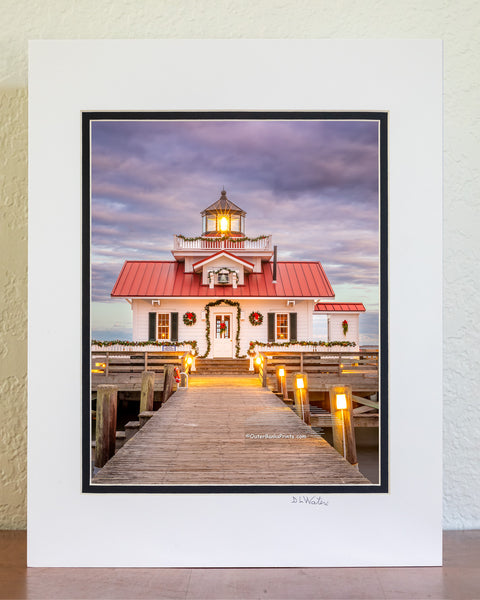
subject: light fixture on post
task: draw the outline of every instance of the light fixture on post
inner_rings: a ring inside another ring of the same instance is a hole
[[[333,446],[348,462],[354,466],[358,466],[352,408],[352,389],[350,385],[344,385],[342,386],[332,386],[329,388],[330,408],[332,419],[332,424]]]
[[[311,423],[308,390],[308,386],[307,375],[304,373],[297,373],[294,378],[295,382],[295,388],[294,392],[295,402],[295,408],[298,416],[308,425]]]
[[[286,382],[286,371],[285,366],[281,365],[277,367],[277,385],[282,395],[284,401],[288,400],[288,394]]]
[[[261,354],[257,354],[254,360],[254,371],[255,373],[259,373],[260,372],[260,368],[262,364],[262,357],[259,355]]]
[[[347,402],[346,395],[343,393],[337,393],[336,396],[336,405],[338,410],[342,410],[347,408]]]
[[[344,411],[347,407],[347,402],[345,393],[336,393],[336,402],[337,410],[341,411],[342,430],[343,450],[343,457],[346,458],[345,434],[345,426]]]

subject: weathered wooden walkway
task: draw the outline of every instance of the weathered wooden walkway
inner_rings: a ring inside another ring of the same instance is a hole
[[[177,391],[136,435],[124,445],[93,479],[93,484],[168,485],[316,485],[369,484],[367,479],[299,418],[274,393],[261,387],[257,376],[196,376],[191,378],[189,389]]]

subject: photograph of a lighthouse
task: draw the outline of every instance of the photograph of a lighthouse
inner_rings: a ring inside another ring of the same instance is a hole
[[[83,491],[319,492],[387,491],[386,270],[386,144],[387,122],[386,113],[83,113],[83,188],[85,257],[89,257],[84,279],[85,310],[83,421]]]

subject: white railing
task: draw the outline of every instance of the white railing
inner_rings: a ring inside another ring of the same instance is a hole
[[[272,237],[271,235],[255,240],[249,240],[237,241],[233,238],[220,240],[215,238],[209,239],[202,238],[202,239],[189,240],[175,235],[174,238],[174,250],[184,250],[189,249],[200,250],[204,249],[211,250],[232,249],[261,250],[272,250]]]
[[[114,344],[106,346],[101,346],[94,344],[91,345],[91,352],[123,352],[127,353],[140,352],[184,352],[193,350],[190,344],[181,343],[174,346],[162,346],[154,344],[142,345],[132,345]]]
[[[281,346],[269,345],[266,342],[264,345],[260,344],[254,346],[255,352],[278,353],[313,353],[311,352],[320,353],[330,353],[335,354],[342,353],[351,353],[358,354],[359,350],[358,346],[323,346],[292,344],[288,346]]]

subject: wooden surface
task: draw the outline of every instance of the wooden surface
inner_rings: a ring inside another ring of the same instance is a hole
[[[355,433],[352,416],[353,409],[352,402],[352,392],[350,386],[335,386],[330,389],[329,394],[332,423],[333,445],[338,452],[342,453],[348,462],[354,465],[358,464],[357,457],[355,437]],[[336,394],[344,394],[346,401],[346,409],[337,409]]]
[[[294,374],[298,371],[308,374],[310,392],[328,391],[331,385],[351,385],[353,392],[364,392],[373,393],[378,391],[378,351],[368,352],[305,352],[277,353],[273,351],[264,351],[264,355],[268,358],[268,378],[267,385],[275,390],[279,389],[277,384],[276,369],[280,365],[285,366],[287,377],[287,387],[290,391],[294,389]]]
[[[105,466],[93,479],[94,484],[176,485],[265,485],[300,484],[308,485],[369,484],[366,479],[269,390],[262,388],[257,376],[198,376],[190,378],[190,389],[177,391],[145,425]]]
[[[146,411],[153,411],[154,393],[155,372],[144,371],[142,375],[141,393],[140,402],[140,413]]]
[[[260,599],[331,600],[335,598],[345,600],[373,599],[378,600],[407,600],[431,598],[437,600],[471,600],[479,597],[480,579],[480,530],[467,531],[444,531],[443,536],[443,567],[321,568],[114,568],[26,568],[26,531],[0,531],[0,598],[11,600],[39,599],[58,600],[72,599],[93,600],[118,600],[122,599],[149,600],[256,600]],[[314,553],[319,540],[310,533],[302,543],[309,543]],[[415,532],[407,532],[411,545],[415,546]],[[161,513],[154,518],[166,518]]]
[[[115,450],[116,436],[117,404],[117,387],[112,385],[103,385],[98,387],[98,393],[96,411],[95,467],[103,467],[114,454]]]
[[[92,391],[97,391],[99,385],[109,384],[116,385],[120,391],[139,392],[141,391],[142,373],[118,373],[110,374],[107,376],[103,374],[92,374],[91,379],[91,387]],[[154,384],[154,391],[163,391],[164,380],[163,373],[157,373]]]

